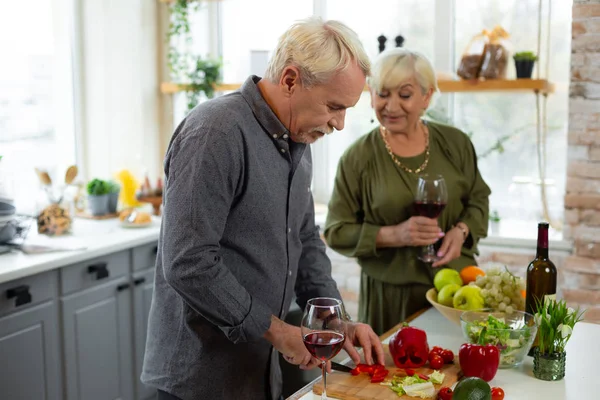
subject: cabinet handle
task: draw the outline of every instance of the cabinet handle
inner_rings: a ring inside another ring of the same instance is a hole
[[[89,265],[87,271],[91,274],[96,274],[96,280],[100,280],[109,277],[109,271],[107,268],[107,263],[98,263],[100,264]]]
[[[147,280],[143,277],[139,278],[134,280],[134,285],[136,285],[136,286],[141,284],[145,282]]]
[[[129,288],[130,286],[130,284],[129,283],[125,283],[117,286],[117,291],[120,292]]]
[[[15,298],[15,305],[16,307],[24,305],[29,303],[32,301],[32,297],[29,291],[30,287],[27,285],[21,285],[7,290],[6,295],[8,299]]]

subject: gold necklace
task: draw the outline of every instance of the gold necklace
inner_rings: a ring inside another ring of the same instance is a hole
[[[407,167],[398,160],[396,156],[393,152],[388,142],[387,137],[388,132],[386,128],[381,124],[380,130],[385,146],[390,156],[395,164],[409,173],[418,174],[423,171],[424,171],[428,164],[430,152],[428,129],[424,128],[426,143],[425,153],[425,157],[424,161],[420,167],[414,170]]]

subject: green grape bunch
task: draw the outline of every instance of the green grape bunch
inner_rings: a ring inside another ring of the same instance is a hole
[[[481,294],[485,303],[485,307],[510,314],[514,311],[525,311],[525,299],[522,294],[525,289],[525,280],[512,274],[505,266],[504,270],[496,266],[486,270],[486,275],[476,277],[474,284],[482,289]]]

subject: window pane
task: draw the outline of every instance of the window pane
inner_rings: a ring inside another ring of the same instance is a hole
[[[434,0],[372,0],[368,2],[368,7],[361,7],[359,12],[356,7],[350,7],[348,0],[327,0],[326,14],[328,19],[340,20],[356,31],[372,60],[379,52],[377,38],[381,35],[386,36],[385,48],[388,49],[396,46],[395,41],[396,36],[401,35],[404,39],[404,46],[422,53],[433,60],[434,52]]]
[[[370,6],[358,12],[352,7],[348,7],[348,2],[344,0],[327,0],[327,18],[341,21],[357,32],[371,59],[375,58],[379,53],[377,37],[382,34],[387,37],[386,49],[395,47],[394,37],[401,35],[405,38],[404,46],[420,51],[433,61],[434,37],[434,0],[376,0],[369,2]],[[313,146],[315,154],[314,159],[315,179],[313,193],[317,202],[326,203],[331,193],[339,159],[348,146],[357,139],[377,126],[377,121],[370,122],[375,118],[375,114],[371,107],[369,92],[364,92],[356,106],[347,111],[345,127],[341,132],[337,132],[320,140]]]
[[[464,130],[473,133],[472,139],[480,156],[479,167],[484,177],[491,187],[490,209],[498,211],[502,219],[508,222],[523,220],[526,228],[536,235],[530,221],[543,220],[537,159],[536,120],[536,100],[533,93],[503,94],[486,93],[482,94],[456,94],[455,99],[455,124]],[[556,91],[548,97],[547,110],[548,119],[547,150],[548,159],[546,172],[547,196],[552,220],[562,220],[566,164],[566,133],[568,117],[568,87],[570,75],[571,13],[571,1],[552,2],[551,23],[551,62],[548,69],[548,79],[556,85]],[[456,0],[456,60],[460,60],[461,54],[473,35],[499,24],[511,35],[509,39],[514,51],[533,51],[537,53],[538,0],[512,0],[500,2],[481,2],[474,0]],[[541,76],[545,76],[546,68],[545,47],[548,33],[545,29],[548,13],[547,6],[543,10],[542,21],[543,31],[541,40],[542,46],[540,65]],[[511,137],[504,144],[504,153],[493,152],[484,157],[484,153],[500,138],[507,135]],[[507,75],[509,79],[516,78],[514,62],[509,58]],[[543,101],[540,97],[540,107]]]
[[[0,6],[0,52],[10,61],[0,63],[0,153],[3,157],[0,179],[11,193],[20,212],[28,212],[33,210],[38,183],[33,166],[48,169],[54,179],[63,179],[66,166],[75,162],[71,81],[67,32],[69,24],[55,24],[66,16],[59,1],[45,0],[32,0],[25,2],[2,2]],[[15,17],[27,15],[28,21],[26,30],[22,20]]]
[[[278,39],[294,21],[312,16],[313,0],[303,0],[295,1],[292,6],[283,4],[282,0],[229,0],[222,3],[222,53],[224,65],[223,70],[223,81],[227,83],[242,83],[251,74],[263,76],[266,63],[277,43]],[[268,23],[260,23],[260,21],[268,21]]]

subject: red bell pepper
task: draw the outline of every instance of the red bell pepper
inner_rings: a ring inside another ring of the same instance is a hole
[[[418,368],[423,366],[427,362],[429,353],[429,346],[427,342],[427,336],[425,331],[419,328],[411,327],[406,323],[390,338],[389,349],[395,365],[399,368]]]
[[[492,380],[496,374],[499,366],[500,358],[500,354],[498,348],[495,346],[490,344],[484,345],[466,343],[460,346],[459,357],[460,366],[465,377],[478,377],[488,382]]]

